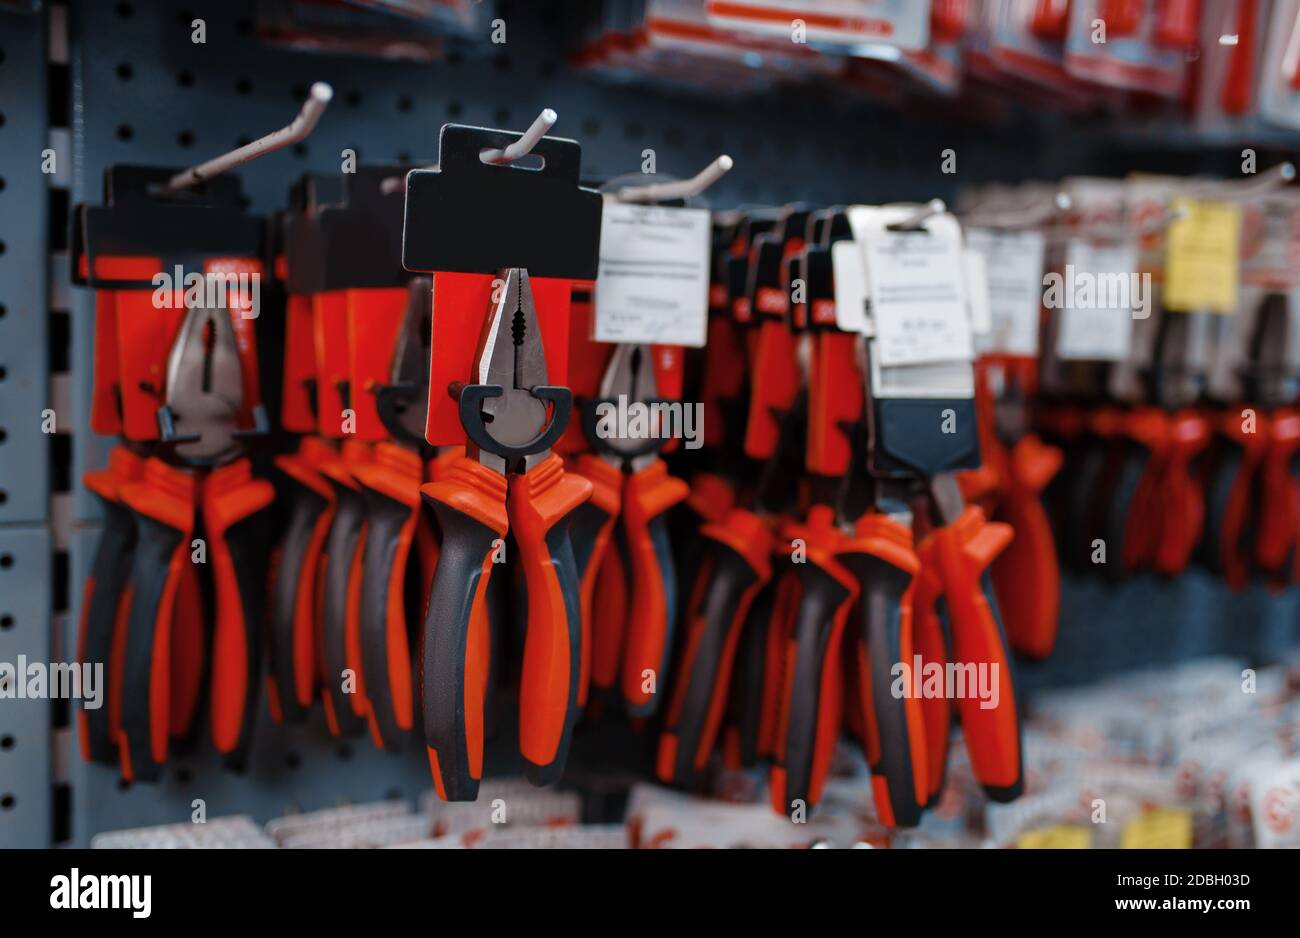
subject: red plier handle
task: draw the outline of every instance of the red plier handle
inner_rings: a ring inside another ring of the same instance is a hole
[[[720,523],[703,525],[701,532],[705,554],[688,603],[684,623],[686,630],[685,646],[674,675],[674,685],[658,750],[656,774],[662,781],[691,786],[712,755],[724,711],[736,649],[742,625],[754,596],[770,576],[771,530],[762,518],[744,509],[732,509]]]
[[[884,514],[867,514],[858,523],[854,538],[839,550],[839,560],[857,579],[860,588],[857,655],[858,684],[876,809],[882,823],[889,827],[916,827],[929,797],[928,751],[922,699],[907,685],[896,695],[896,682],[913,669],[916,654],[913,616],[914,582],[920,570],[910,527]]]
[[[952,662],[979,683],[978,691],[989,690],[991,694],[973,693],[969,685],[955,700],[975,777],[993,801],[1012,801],[1024,791],[1020,720],[1012,680],[1009,652],[987,569],[1014,536],[1009,525],[987,522],[980,508],[969,505],[955,521],[934,531],[936,557],[944,583],[944,592],[952,628]]]

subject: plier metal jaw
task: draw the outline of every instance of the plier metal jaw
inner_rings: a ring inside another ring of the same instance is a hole
[[[158,412],[161,443],[170,444],[174,456],[190,465],[204,467],[223,464],[237,457],[242,449],[237,421],[244,402],[240,357],[228,309],[197,306],[188,309],[168,357],[164,401]]]
[[[408,304],[393,351],[390,384],[373,387],[376,409],[384,426],[396,441],[423,453],[429,449],[424,435],[427,418],[431,344],[431,325],[429,310],[431,305],[432,279],[422,277],[413,280],[409,290]]]
[[[482,464],[501,473],[527,471],[550,456],[550,448],[566,429],[573,405],[570,389],[547,385],[546,360],[527,270],[511,267],[503,272],[499,298],[485,321],[476,359],[476,383],[456,387],[461,422],[471,444],[472,455]]]

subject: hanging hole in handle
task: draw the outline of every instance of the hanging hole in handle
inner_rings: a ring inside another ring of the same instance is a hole
[[[489,149],[485,149],[480,152],[480,158],[486,165],[521,169],[536,172],[545,169],[545,159],[540,154],[534,153],[527,154],[515,160],[504,163],[494,163],[483,158],[485,153],[493,152]]]

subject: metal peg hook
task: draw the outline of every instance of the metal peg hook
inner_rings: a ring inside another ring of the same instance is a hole
[[[545,108],[518,140],[501,149],[485,149],[479,154],[484,163],[501,164],[515,161],[529,154],[540,140],[554,125],[558,119],[558,113],[550,108]]]
[[[1024,208],[998,212],[982,212],[977,208],[961,218],[963,225],[982,228],[1005,229],[1033,229],[1052,223],[1073,207],[1073,200],[1065,191],[1056,191],[1050,203],[1029,206]]]
[[[624,187],[613,193],[616,200],[624,202],[655,202],[675,200],[687,200],[700,194],[712,185],[733,168],[734,160],[726,154],[720,156],[693,177],[686,180]]]
[[[333,88],[327,82],[316,82],[311,87],[310,92],[299,113],[290,124],[243,146],[173,176],[164,187],[164,191],[171,192],[197,184],[229,170],[304,139],[311,133],[333,95]]]
[[[902,231],[915,230],[921,228],[924,222],[947,211],[945,201],[936,198],[929,201],[906,219],[885,226],[889,231]]]
[[[1294,162],[1286,161],[1256,174],[1254,179],[1238,179],[1228,182],[1207,182],[1198,186],[1191,186],[1182,192],[1175,192],[1174,196],[1185,195],[1210,199],[1250,199],[1254,196],[1266,195],[1285,187],[1288,183],[1295,182],[1296,168]]]

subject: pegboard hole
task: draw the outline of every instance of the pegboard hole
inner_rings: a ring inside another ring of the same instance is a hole
[[[296,770],[300,768],[302,760],[299,754],[295,752],[290,752],[286,754],[285,761],[287,767],[291,770]]]
[[[306,144],[301,142],[294,145],[292,149],[295,156],[301,158],[305,158],[308,153],[308,148]]]
[[[0,568],[7,569],[12,567],[14,562],[13,555],[8,553],[0,554]]]
[[[132,4],[128,2],[120,2],[115,5],[115,10],[118,16],[122,18],[130,18],[134,12],[134,8]]]
[[[8,497],[6,490],[0,489],[0,505],[7,503]]]
[[[7,439],[7,431],[4,427],[0,427],[0,443],[4,443]]]
[[[413,108],[413,99],[409,96],[404,95],[398,98],[397,106],[400,113],[409,113]]]
[[[462,104],[459,101],[453,100],[448,102],[447,108],[449,116],[454,118],[460,116],[463,110]]]
[[[4,366],[0,366],[0,381],[6,380],[7,376],[7,368]]]
[[[132,64],[123,62],[117,65],[116,70],[117,76],[122,80],[127,81],[132,79],[134,74]]]
[[[14,748],[15,744],[15,737],[9,734],[6,734],[0,737],[0,750],[10,750]]]
[[[510,70],[511,66],[511,60],[507,54],[503,53],[498,55],[494,58],[493,63],[495,70],[499,72],[506,72]]]
[[[0,191],[4,190],[6,186],[6,182],[4,177],[0,177]]]
[[[130,125],[122,124],[117,129],[117,137],[123,141],[130,141],[133,137],[134,133],[133,129]]]
[[[14,619],[12,615],[8,614],[0,615],[0,630],[8,630],[12,628],[14,624]]]
[[[496,126],[504,128],[509,126],[511,118],[511,113],[508,108],[502,107],[496,109],[494,113],[494,118]]]
[[[351,747],[345,744],[339,746],[337,752],[338,757],[340,760],[347,761],[351,760],[353,755],[353,751]]]
[[[132,782],[126,779],[118,779],[116,785],[117,789],[122,792],[128,791],[132,786]]]
[[[7,251],[7,246],[4,241],[0,241],[0,255],[2,255]]]
[[[358,107],[361,105],[363,98],[362,94],[356,90],[349,90],[345,96],[345,101],[348,106],[353,108]]]
[[[7,810],[12,810],[16,804],[16,799],[14,795],[7,793],[0,797],[0,809]]]
[[[193,777],[192,771],[189,767],[183,766],[176,769],[176,779],[179,784],[183,785],[187,785],[192,781]]]
[[[182,87],[191,87],[195,82],[195,77],[193,73],[187,70],[183,70],[177,74],[177,83]]]
[[[252,82],[246,78],[242,78],[236,81],[235,88],[236,92],[242,95],[247,95],[251,94],[253,89]]]
[[[0,111],[0,127],[3,127],[6,119],[4,114]]]
[[[188,148],[194,144],[195,140],[193,132],[189,130],[183,130],[178,134],[177,139],[178,145],[184,148]]]
[[[7,308],[4,304],[0,304],[0,318],[4,318],[7,313]]]

